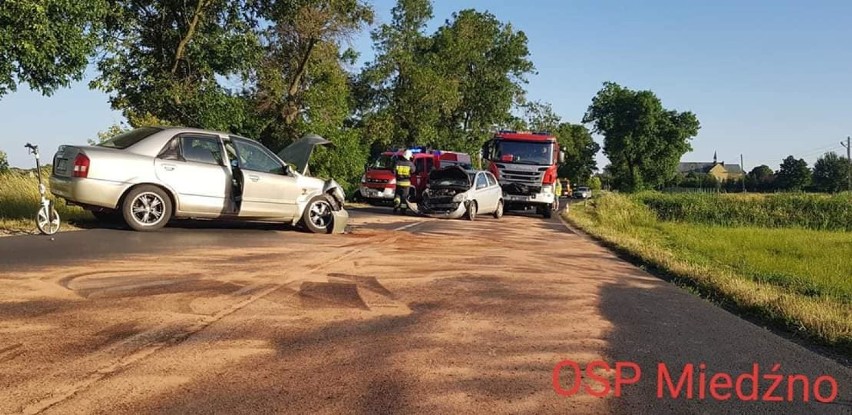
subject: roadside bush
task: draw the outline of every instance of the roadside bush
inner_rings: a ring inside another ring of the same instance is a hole
[[[833,230],[852,231],[852,197],[849,193],[834,195],[800,194],[752,195],[710,194],[667,194],[655,192],[643,192],[633,197],[655,212],[660,219],[664,220],[699,223],[723,226],[753,226],[777,228],[788,227],[796,227],[820,230]]]
[[[34,219],[39,206],[38,182],[34,170],[21,173],[11,171],[4,173],[0,173],[0,225],[5,220],[27,220]],[[56,209],[63,221],[74,219],[90,218],[89,214],[79,207],[67,206],[63,201],[57,201]],[[50,174],[48,169],[43,169],[44,178]]]

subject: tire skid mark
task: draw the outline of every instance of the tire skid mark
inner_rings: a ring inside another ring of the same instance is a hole
[[[285,277],[284,281],[270,286],[269,282],[245,287],[244,294],[257,292],[248,298],[223,309],[212,315],[206,316],[188,328],[164,337],[156,335],[157,329],[135,335],[131,339],[143,339],[150,336],[149,341],[143,341],[134,351],[107,364],[92,372],[79,381],[67,387],[55,391],[48,397],[25,407],[21,413],[26,414],[38,414],[67,400],[84,391],[99,381],[119,372],[142,360],[166,347],[179,344],[207,327],[282,288],[298,282],[298,278]],[[322,261],[318,264],[307,268],[302,274],[309,274],[341,261],[366,249],[366,245],[396,241],[400,236],[391,234],[387,235],[380,234],[356,244],[361,248],[353,248],[341,254],[335,254],[334,258]],[[69,276],[69,282],[75,278],[82,277],[82,273]],[[268,288],[261,289],[264,285]],[[95,357],[91,354],[89,358]]]
[[[21,343],[17,343],[12,345],[0,348],[0,362],[11,360],[23,353],[23,350],[20,348],[24,345]]]
[[[145,273],[146,271],[142,269],[132,269],[126,270],[119,269],[115,270],[106,270],[90,271],[82,272],[71,274],[59,279],[57,282],[58,284],[67,289],[73,291],[73,289],[69,287],[72,282],[77,279],[92,276],[103,274],[132,274]]]

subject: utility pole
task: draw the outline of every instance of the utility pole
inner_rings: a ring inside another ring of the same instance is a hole
[[[746,177],[745,168],[743,160],[743,156],[744,155],[740,154],[741,163],[740,165],[742,172],[741,183],[742,181],[742,189],[743,193],[746,193],[746,185],[745,181]]]
[[[847,181],[848,179],[847,190],[852,192],[852,139],[848,135],[847,138],[846,143],[841,142],[841,145],[845,147],[847,151],[847,161],[849,165],[847,171]]]

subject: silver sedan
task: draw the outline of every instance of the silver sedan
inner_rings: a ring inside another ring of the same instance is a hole
[[[186,128],[162,127],[143,127],[121,134],[95,146],[61,146],[53,159],[53,170],[50,180],[52,194],[91,211],[99,218],[120,217],[134,230],[147,231],[162,228],[172,217],[277,221],[303,226],[314,233],[343,232],[349,216],[343,208],[344,194],[337,182],[310,177],[307,173],[307,164],[314,146],[331,144],[319,136],[309,135],[297,141],[277,155],[253,140],[225,133]]]

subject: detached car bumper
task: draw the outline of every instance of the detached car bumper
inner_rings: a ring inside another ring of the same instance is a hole
[[[65,199],[69,203],[80,205],[101,207],[115,209],[121,196],[128,186],[126,183],[86,178],[62,177],[51,175],[49,180],[51,193],[57,197]]]
[[[348,212],[344,209],[340,208],[342,209],[336,211],[332,211],[333,219],[332,228],[331,233],[336,234],[344,233],[348,224],[349,218]]]

